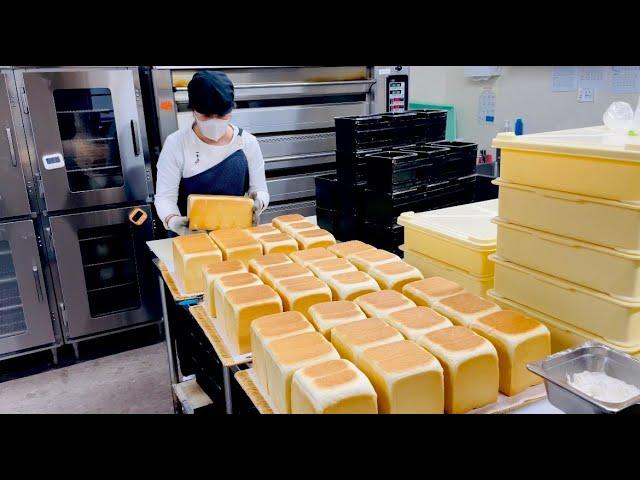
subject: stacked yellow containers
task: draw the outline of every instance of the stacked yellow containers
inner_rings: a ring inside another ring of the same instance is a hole
[[[425,277],[439,276],[455,281],[468,291],[483,296],[492,288],[494,280],[494,266],[488,257],[496,251],[496,226],[491,222],[498,212],[498,200],[487,201],[419,213],[410,212],[402,213],[397,222],[404,227],[404,260],[419,269]]]
[[[497,252],[492,258],[495,262],[495,287],[488,295],[505,307],[519,310],[546,323],[552,333],[552,349],[556,351],[590,340],[597,340],[640,357],[640,138],[612,133],[604,127],[586,128],[520,136],[509,133],[499,134],[492,145],[501,149],[501,172],[498,216],[495,220],[497,227]]]

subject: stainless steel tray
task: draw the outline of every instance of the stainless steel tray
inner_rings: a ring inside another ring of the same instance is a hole
[[[527,368],[544,379],[549,402],[556,407],[567,413],[590,414],[616,414],[620,413],[629,414],[640,414],[640,395],[621,403],[602,402],[572,387],[567,380],[567,376],[584,371],[603,372],[610,376],[640,388],[640,361],[624,353],[602,344],[595,342],[586,342],[580,346],[560,352],[533,363],[528,364]]]

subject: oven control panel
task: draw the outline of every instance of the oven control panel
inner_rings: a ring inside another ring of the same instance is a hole
[[[408,110],[408,75],[400,74],[402,75],[391,75],[387,77],[387,111],[393,113],[400,113]]]

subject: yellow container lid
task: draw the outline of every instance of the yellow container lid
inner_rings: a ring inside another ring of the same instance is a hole
[[[615,133],[604,126],[590,127],[516,136],[513,132],[500,132],[491,144],[494,148],[531,151],[576,156],[590,157],[632,162],[640,162],[640,137],[636,137]]]
[[[403,212],[398,219],[398,223],[406,228],[415,229],[425,234],[436,236],[470,249],[480,251],[495,251],[496,247],[497,226],[491,222],[498,212],[498,199],[462,205],[419,213],[411,212]]]

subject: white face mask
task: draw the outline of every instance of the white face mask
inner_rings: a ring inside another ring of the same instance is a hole
[[[194,113],[194,117],[201,132],[204,136],[217,142],[225,133],[230,122],[230,119],[212,119],[203,121],[198,119]]]

